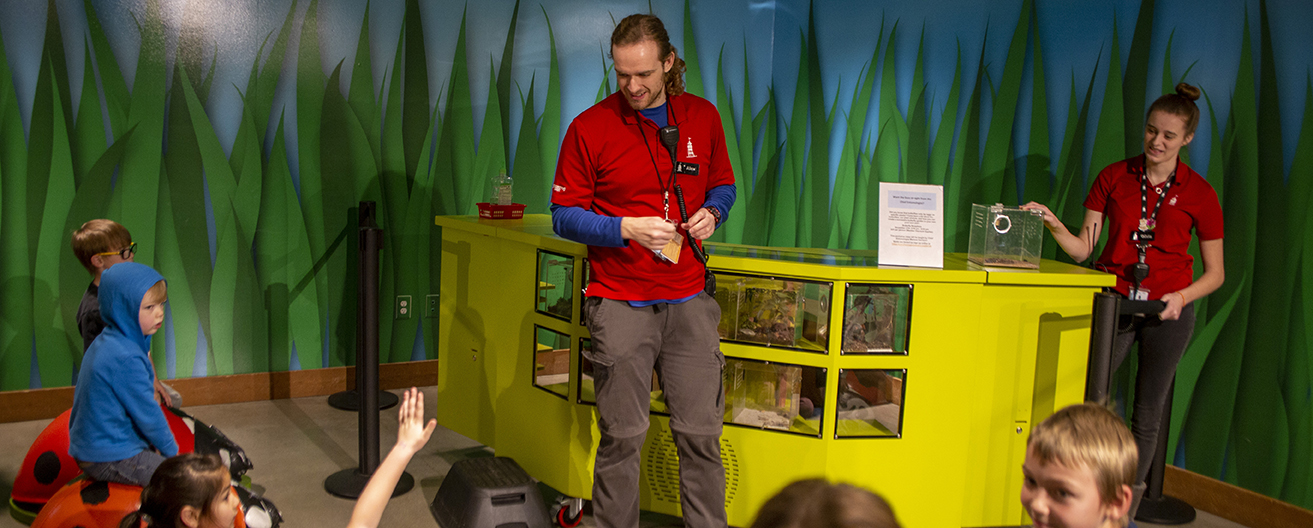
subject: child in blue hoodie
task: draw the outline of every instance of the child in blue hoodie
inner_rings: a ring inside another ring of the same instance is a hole
[[[104,271],[99,290],[100,313],[107,326],[86,350],[78,376],[70,418],[70,454],[86,474],[93,479],[145,486],[159,465],[167,458],[177,454],[178,448],[162,410],[153,398],[155,378],[149,355],[150,336],[158,331],[163,321],[163,304],[167,299],[166,283],[160,274],[148,266],[126,261]]]

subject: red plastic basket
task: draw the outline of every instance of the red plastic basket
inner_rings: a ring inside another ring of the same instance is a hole
[[[500,205],[482,202],[477,204],[480,218],[489,219],[522,219],[524,214],[525,204],[520,204]]]

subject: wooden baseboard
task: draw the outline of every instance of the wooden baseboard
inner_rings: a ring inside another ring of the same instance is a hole
[[[1164,494],[1181,499],[1198,509],[1252,528],[1280,528],[1296,526],[1313,526],[1313,512],[1236,486],[1183,469],[1168,465],[1164,473]]]
[[[329,395],[337,392],[355,389],[355,367],[331,367],[320,369],[164,380],[182,395],[185,406],[192,406]],[[73,400],[73,387],[0,392],[0,423],[45,419],[52,419],[71,407]],[[388,363],[379,365],[379,386],[384,390],[433,385],[437,382],[438,360],[427,360],[412,362]]]

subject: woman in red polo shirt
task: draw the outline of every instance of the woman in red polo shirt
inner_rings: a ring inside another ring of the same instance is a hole
[[[1180,149],[1191,142],[1201,113],[1194,102],[1201,95],[1197,88],[1181,82],[1174,93],[1161,96],[1150,107],[1146,121],[1142,155],[1111,164],[1099,173],[1084,203],[1086,210],[1081,232],[1073,235],[1046,206],[1032,202],[1021,207],[1042,211],[1045,224],[1064,251],[1080,263],[1091,255],[1104,225],[1109,226],[1109,239],[1094,266],[1117,276],[1116,291],[1127,298],[1165,301],[1165,307],[1157,317],[1125,316],[1119,323],[1112,357],[1114,369],[1125,359],[1134,341],[1141,343],[1132,424],[1139,454],[1136,492],[1141,492],[1155,449],[1162,415],[1177,365],[1189,342],[1195,321],[1193,301],[1214,292],[1223,282],[1223,216],[1215,190],[1200,175],[1178,159]],[[1199,234],[1203,274],[1194,281],[1193,258],[1188,252],[1193,230]],[[1132,272],[1139,262],[1147,264],[1149,272],[1136,289]]]

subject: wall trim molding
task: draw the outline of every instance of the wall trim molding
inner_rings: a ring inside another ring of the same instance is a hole
[[[185,407],[205,405],[329,395],[341,391],[355,389],[355,367],[349,366],[285,372],[271,372],[164,380],[182,395]],[[72,406],[73,399],[73,387],[60,387],[46,389],[0,392],[0,423],[47,419],[52,419]],[[379,365],[379,384],[381,389],[388,390],[419,386],[431,386],[437,383],[438,359],[409,362],[387,363]]]
[[[1281,528],[1295,526],[1313,526],[1313,512],[1285,502],[1174,466],[1167,465],[1164,474],[1164,494],[1183,500],[1198,509],[1251,528]]]

